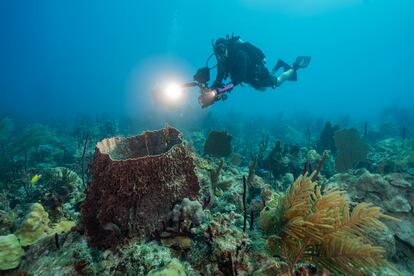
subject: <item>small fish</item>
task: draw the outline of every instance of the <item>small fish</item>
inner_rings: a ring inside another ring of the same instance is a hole
[[[33,176],[31,180],[31,184],[34,185],[39,182],[40,179],[41,181],[42,175],[38,174],[40,175],[37,174]]]

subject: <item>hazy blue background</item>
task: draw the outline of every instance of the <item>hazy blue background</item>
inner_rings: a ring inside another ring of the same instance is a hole
[[[292,62],[297,55],[312,55],[311,67],[299,73],[299,82],[289,83],[274,91],[257,92],[248,87],[234,89],[227,102],[216,104],[211,110],[216,113],[235,111],[250,113],[274,114],[284,110],[295,112],[310,111],[316,115],[325,115],[349,113],[357,117],[370,116],[391,105],[413,107],[414,103],[413,65],[414,61],[414,2],[410,0],[314,0],[262,0],[192,1],[188,0],[142,1],[77,0],[65,1],[48,0],[26,1],[15,0],[0,2],[0,111],[24,114],[53,116],[89,112],[135,115],[158,111],[152,106],[150,90],[155,84],[172,77],[190,81],[195,70],[204,65],[205,59],[211,52],[211,39],[233,33],[258,46],[266,53],[269,68],[280,58]],[[193,112],[199,111],[194,91],[186,103]]]

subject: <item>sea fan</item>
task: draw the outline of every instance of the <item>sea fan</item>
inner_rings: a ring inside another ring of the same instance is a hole
[[[381,209],[366,203],[359,203],[350,212],[350,206],[345,192],[334,189],[330,189],[322,193],[319,185],[312,181],[314,174],[300,176],[289,188],[283,201],[283,221],[280,234],[280,254],[289,264],[292,275],[296,264],[300,261],[308,261],[338,274],[353,275],[360,275],[368,271],[376,271],[381,267],[390,266],[383,256],[385,250],[381,247],[373,245],[366,235],[369,231],[378,230],[386,226],[379,219],[385,218],[394,219],[381,213]]]

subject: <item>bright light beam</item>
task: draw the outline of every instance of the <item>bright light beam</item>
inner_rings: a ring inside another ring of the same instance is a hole
[[[183,90],[182,92],[182,87],[176,83],[171,83],[166,86],[164,91],[165,95],[170,101],[174,101],[174,102],[182,98]]]

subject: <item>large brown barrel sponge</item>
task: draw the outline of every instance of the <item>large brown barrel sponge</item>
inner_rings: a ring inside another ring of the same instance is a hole
[[[194,170],[195,166],[192,157],[188,154],[183,142],[181,134],[178,130],[170,127],[155,131],[147,131],[140,135],[126,138],[109,138],[97,143],[92,166],[92,179],[86,193],[86,198],[81,207],[81,217],[90,246],[101,248],[114,247],[130,238],[144,239],[149,237],[157,231],[161,231],[173,206],[185,198],[195,198],[198,194],[200,188]]]

